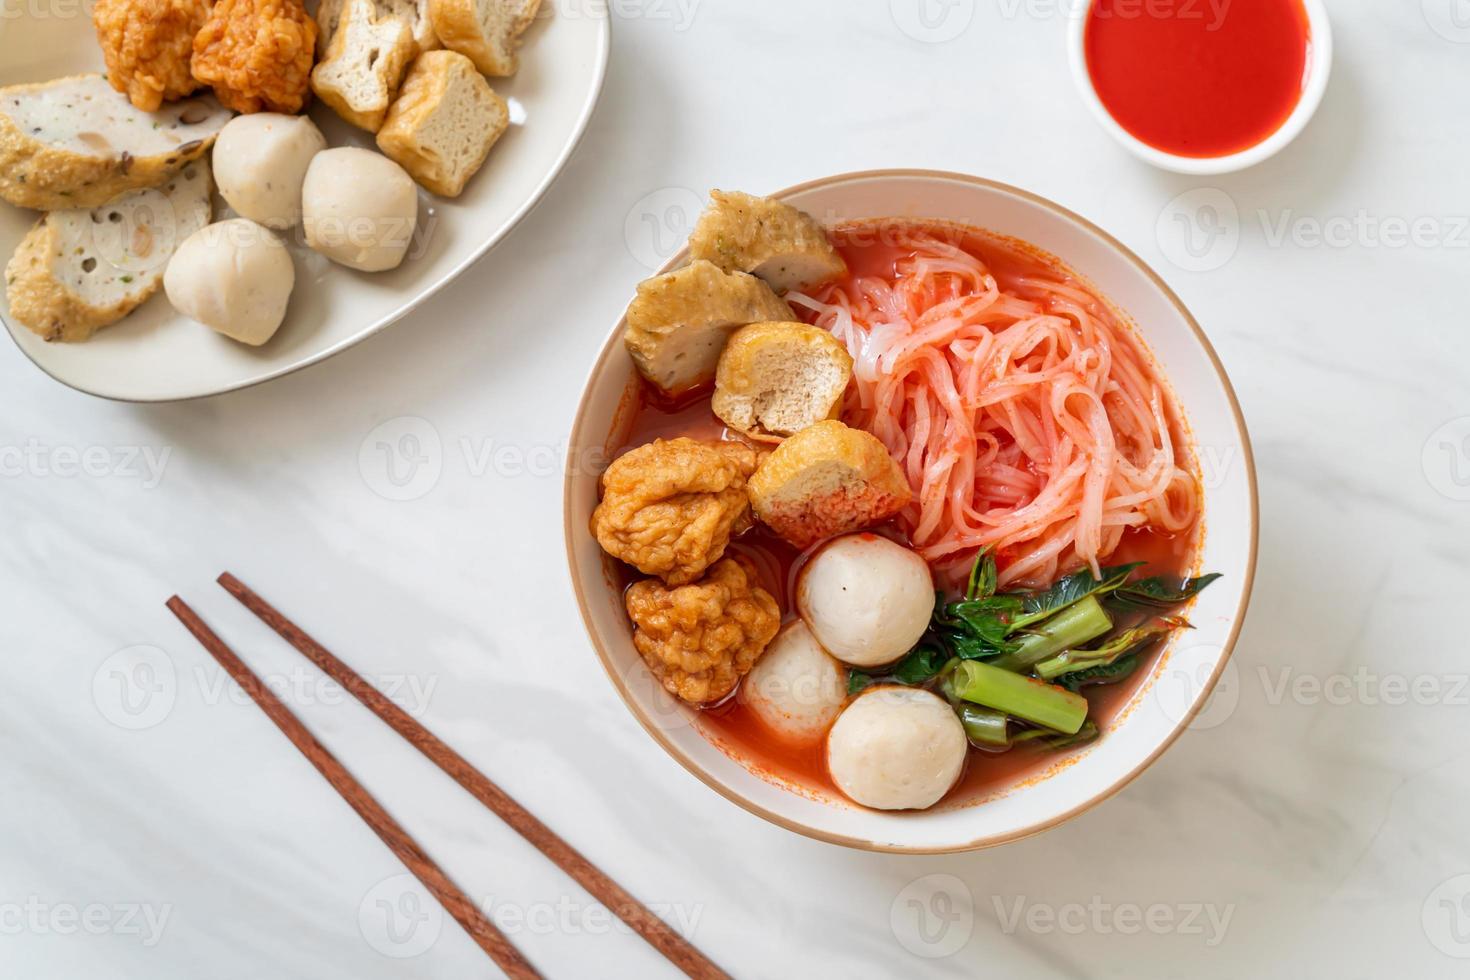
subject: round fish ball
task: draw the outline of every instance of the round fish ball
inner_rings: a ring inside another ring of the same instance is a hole
[[[868,690],[851,703],[833,725],[828,736],[827,755],[829,773],[840,790],[857,803],[882,810],[924,809],[939,801],[957,781],[963,768],[968,745],[963,726],[950,706],[941,698],[923,689],[885,686]]]
[[[248,219],[240,218],[209,225],[185,239],[171,258],[164,275],[166,297],[178,312],[244,344],[259,346],[271,338],[283,320],[295,280],[294,264],[284,244],[268,229]]]
[[[797,621],[782,630],[743,680],[741,696],[748,706],[769,729],[793,744],[808,744],[818,742],[839,714],[846,699],[846,672],[821,647],[803,622]]]
[[[931,618],[936,598],[928,565],[919,555],[886,538],[868,532],[839,537],[821,549],[802,569],[795,598],[799,613],[822,646],[841,661],[861,668],[886,665],[907,654],[925,633]]]
[[[256,113],[236,116],[220,132],[213,151],[213,171],[221,196],[240,215],[272,228],[283,229],[294,226],[300,220],[304,179],[312,159],[328,145],[319,129],[308,117],[269,113]]]
[[[376,152],[354,147],[327,149],[313,157],[306,174],[302,192],[303,220],[307,245],[335,262],[355,269],[372,272],[394,269],[401,263],[412,240],[418,212],[417,186],[402,166]]]

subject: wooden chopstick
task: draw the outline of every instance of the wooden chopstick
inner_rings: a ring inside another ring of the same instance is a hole
[[[619,917],[687,976],[701,980],[729,980],[728,975],[697,949],[455,751],[229,572],[224,572],[217,582],[242,604],[414,746],[478,800],[567,873],[599,902]]]
[[[508,940],[409,835],[329,751],[177,594],[166,603],[169,609],[264,712],[475,941],[512,980],[540,980],[541,976]]]

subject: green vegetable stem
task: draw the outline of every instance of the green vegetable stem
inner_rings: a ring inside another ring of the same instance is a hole
[[[950,678],[954,693],[962,699],[1068,735],[1078,734],[1086,719],[1089,704],[1082,696],[1059,687],[978,661],[963,661],[956,665]]]
[[[1004,670],[1021,672],[1028,671],[1043,661],[1063,651],[1098,638],[1112,630],[1113,622],[1096,597],[1091,595],[1069,606],[1021,637],[1013,650],[987,662]]]
[[[1009,733],[1009,717],[1003,713],[973,704],[962,704],[956,710],[969,741],[977,747],[990,750],[1009,748],[1011,744]]]
[[[1064,675],[1110,665],[1127,655],[1138,652],[1179,627],[1188,626],[1183,620],[1159,620],[1153,623],[1125,630],[1096,648],[1076,648],[1067,650],[1036,664],[1035,673],[1043,679],[1050,681]]]

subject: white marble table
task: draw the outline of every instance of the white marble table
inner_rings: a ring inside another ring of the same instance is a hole
[[[1466,593],[1470,583],[1470,335],[1466,331],[1470,116],[1461,110],[1470,60],[1470,7],[1453,0],[1332,0],[1339,54],[1329,96],[1306,136],[1277,159],[1246,174],[1201,181],[1149,171],[1111,144],[1074,97],[1063,48],[1065,17],[1052,0],[933,0],[925,20],[914,0],[618,0],[609,88],[584,145],[551,196],[504,245],[413,317],[341,358],[264,387],[196,404],[140,407],[99,402],[54,385],[8,346],[0,352],[0,587],[0,975],[9,978],[460,978],[495,974],[457,925],[403,891],[402,868],[253,706],[244,703],[162,608],[178,589],[281,689],[313,728],[552,977],[672,976],[658,957],[357,705],[345,700],[211,582],[226,567],[255,585],[373,678],[393,685],[434,729],[739,976],[1240,977],[1460,977],[1470,968],[1470,771]],[[582,634],[562,565],[559,455],[586,366],[634,284],[676,239],[688,207],[711,185],[764,191],[837,171],[884,166],[945,167],[1021,184],[1094,218],[1159,267],[1200,317],[1237,383],[1259,455],[1264,530],[1257,590],[1226,694],[1201,724],[1121,796],[1057,831],[994,851],[941,859],[855,853],[799,838],[733,808],[668,759],[624,711]],[[416,476],[398,451],[420,436]]]

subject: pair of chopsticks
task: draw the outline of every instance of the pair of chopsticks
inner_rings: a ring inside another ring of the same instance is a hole
[[[472,765],[230,573],[221,574],[217,582],[248,609],[551,860],[690,978],[729,978],[726,973]],[[166,606],[487,954],[512,980],[530,980],[541,976],[508,939],[456,885],[391,815],[177,594]]]

